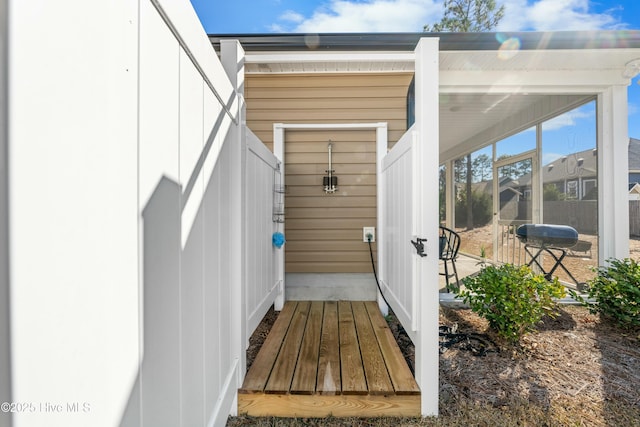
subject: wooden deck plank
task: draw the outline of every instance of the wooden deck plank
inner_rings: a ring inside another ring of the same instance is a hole
[[[307,320],[310,305],[310,301],[302,301],[298,303],[280,351],[276,359],[270,376],[264,389],[265,393],[287,393],[290,388],[299,353],[302,340]]]
[[[420,390],[398,346],[388,325],[380,313],[377,303],[373,301],[369,301],[364,303],[370,316],[376,337],[377,337],[384,360],[387,366],[387,369],[396,394],[401,395],[413,395],[420,394]]]
[[[238,403],[238,413],[259,417],[293,417],[300,418],[313,417],[322,418],[330,416],[339,417],[420,417],[420,395],[406,395],[402,396],[392,395],[339,395],[335,396],[317,395],[284,395],[266,394],[260,395],[252,394],[250,395],[240,395]]]
[[[349,301],[339,301],[338,306],[339,331],[340,339],[340,350],[342,389],[343,394],[367,394],[367,387],[357,335],[351,304]]]
[[[311,305],[298,359],[290,390],[294,394],[313,394],[316,389],[316,382],[318,367],[320,341],[322,329],[323,307],[324,305],[322,301],[313,301]]]
[[[238,393],[258,393],[263,391],[271,373],[274,363],[282,345],[297,305],[296,301],[291,301],[286,303],[278,316],[271,329],[249,371],[245,377],[242,387]]]
[[[332,395],[341,394],[342,387],[341,384],[340,359],[338,316],[338,306],[336,301],[328,301],[324,303],[324,311],[318,368],[316,389],[317,393],[324,395]]]
[[[352,307],[360,348],[369,394],[384,394],[393,389],[385,363],[367,310],[363,302],[352,302]]]

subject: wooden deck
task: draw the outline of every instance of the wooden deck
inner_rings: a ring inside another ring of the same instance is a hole
[[[248,373],[238,394],[238,413],[256,416],[305,417],[323,417],[331,415],[338,417],[420,416],[420,391],[376,302],[354,302],[290,301],[285,304]]]

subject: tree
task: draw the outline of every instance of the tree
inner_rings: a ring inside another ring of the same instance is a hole
[[[492,161],[490,157],[486,154],[479,154],[473,161],[473,178],[475,182],[481,182],[486,180],[492,177]]]
[[[424,31],[431,32],[479,32],[488,31],[495,28],[504,15],[504,4],[496,9],[496,4],[495,0],[445,0],[444,4],[445,10],[444,15],[441,21],[431,26],[427,25],[424,26]]]

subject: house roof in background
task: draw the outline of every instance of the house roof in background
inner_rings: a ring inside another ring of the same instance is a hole
[[[640,172],[640,140],[635,138],[630,138],[628,153],[629,163],[629,172]]]

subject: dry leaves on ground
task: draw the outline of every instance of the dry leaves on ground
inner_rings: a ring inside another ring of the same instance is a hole
[[[394,426],[591,426],[640,426],[640,330],[621,330],[578,306],[563,306],[559,316],[554,319],[547,318],[536,333],[526,336],[519,348],[499,347],[498,351],[479,356],[465,349],[465,345],[454,345],[441,353],[439,367],[440,389],[440,418],[318,419],[290,419],[239,417],[230,417],[227,426]],[[458,333],[486,334],[495,342],[486,321],[468,309],[441,308],[439,324],[456,328]],[[253,360],[277,315],[271,309],[251,339],[251,345],[247,353],[248,365]],[[410,366],[414,365],[414,352],[413,345],[393,315],[388,317],[389,324]]]

